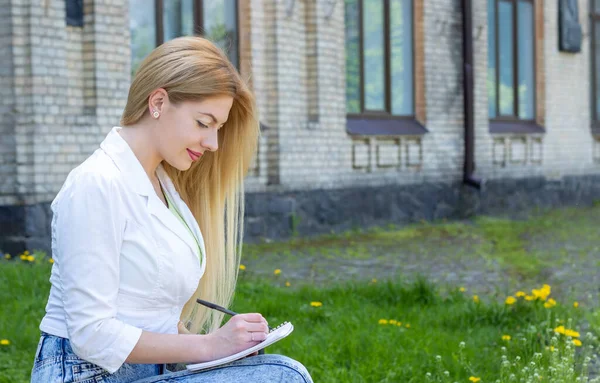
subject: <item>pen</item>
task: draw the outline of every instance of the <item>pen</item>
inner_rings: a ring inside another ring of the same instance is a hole
[[[197,298],[196,302],[205,306],[216,310],[232,316],[238,315],[239,314],[235,312],[210,302]],[[268,326],[269,330],[274,330],[269,326]]]

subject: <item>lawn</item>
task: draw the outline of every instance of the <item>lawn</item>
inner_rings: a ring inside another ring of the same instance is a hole
[[[587,365],[591,366],[593,376],[598,342],[595,335],[600,322],[600,315],[592,304],[576,304],[570,294],[556,287],[525,281],[512,291],[498,291],[459,284],[431,282],[425,277],[369,277],[336,279],[328,283],[316,283],[293,276],[289,266],[283,267],[273,260],[269,263],[251,262],[260,250],[270,253],[264,244],[247,246],[249,256],[240,277],[233,310],[241,312],[262,312],[272,325],[288,320],[294,324],[296,330],[289,337],[268,348],[267,352],[285,354],[305,364],[316,382],[543,382],[572,383],[581,375],[581,381],[587,381]],[[50,263],[42,253],[0,260],[0,382],[27,382],[39,334],[38,325],[43,314],[49,288]],[[508,224],[488,219],[478,219],[471,227],[463,223],[414,226],[402,229],[392,228],[363,235],[389,238],[385,245],[391,247],[393,237],[400,249],[426,229],[434,240],[443,231],[444,240],[460,238],[467,233],[473,243],[473,232],[484,233],[490,230],[497,240],[494,251],[505,251],[507,261],[529,246],[515,243],[525,237],[513,231],[521,225],[530,232],[532,227],[538,228],[535,235],[544,237],[548,230],[556,230],[556,225]],[[314,239],[331,253],[336,245],[336,236]],[[525,275],[535,269],[521,260],[518,267]],[[369,249],[368,241],[355,233],[352,238]],[[277,245],[297,248],[298,240]],[[340,258],[353,258],[343,251],[339,251]],[[479,239],[476,246],[491,246]],[[313,246],[311,251],[318,255],[318,247]],[[504,235],[508,244],[500,244]]]

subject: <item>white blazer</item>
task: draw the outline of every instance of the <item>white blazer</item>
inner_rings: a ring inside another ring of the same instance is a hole
[[[44,332],[69,339],[73,349],[78,356],[113,373],[122,365],[136,344],[143,330],[154,332],[175,334],[182,309],[196,289],[205,269],[206,262],[204,242],[199,227],[191,212],[177,192],[161,165],[156,171],[163,186],[198,240],[202,254],[198,254],[198,246],[186,228],[160,200],[142,166],[128,145],[118,133],[122,128],[114,127],[96,151],[85,161],[71,172],[52,204],[52,254],[54,261],[50,278],[51,288],[45,315],[39,328]]]

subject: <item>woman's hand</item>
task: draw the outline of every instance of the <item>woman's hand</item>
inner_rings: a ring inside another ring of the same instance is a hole
[[[206,336],[210,338],[211,348],[213,352],[213,360],[234,354],[238,352],[249,348],[265,340],[268,334],[268,324],[265,318],[261,314],[255,313],[249,313],[247,314],[239,314],[234,316],[223,326],[214,332]]]

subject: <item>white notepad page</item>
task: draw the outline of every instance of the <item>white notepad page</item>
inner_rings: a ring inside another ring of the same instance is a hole
[[[187,370],[197,371],[232,362],[262,349],[284,338],[292,332],[294,328],[292,324],[288,322],[285,322],[269,332],[264,341],[252,347],[229,356],[219,359],[207,362],[192,364],[186,366]]]

